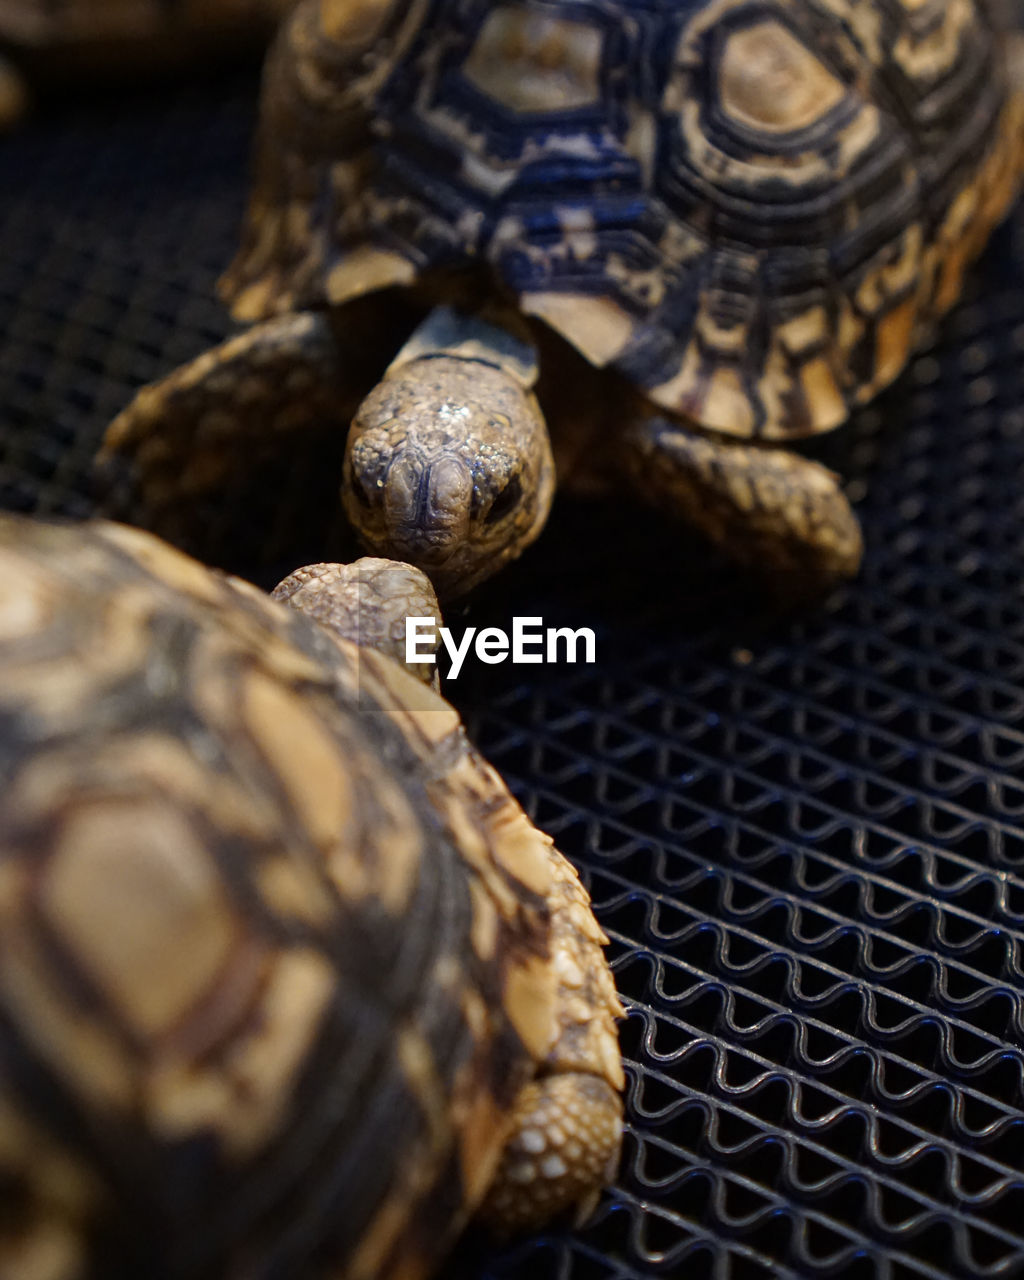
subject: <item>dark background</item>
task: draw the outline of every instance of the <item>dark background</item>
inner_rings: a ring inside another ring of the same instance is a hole
[[[448,692],[531,814],[581,867],[605,930],[628,1015],[621,1034],[627,1059],[629,1124],[621,1175],[588,1229],[496,1251],[470,1240],[449,1275],[575,1280],[603,1277],[976,1277],[1024,1273],[1024,829],[1024,528],[1024,216],[1000,232],[934,350],[918,358],[898,386],[829,443],[847,471],[869,547],[862,577],[814,612],[790,617],[677,529],[625,503],[560,505],[539,547],[449,623],[508,626],[515,613],[598,631],[596,667],[468,667]],[[49,105],[25,132],[0,144],[0,506],[80,517],[92,511],[89,462],[106,423],[138,386],[201,351],[229,330],[213,288],[232,251],[244,190],[256,82],[240,73],[146,97]],[[262,583],[320,551],[309,517],[335,483],[321,459],[297,459],[277,488],[242,518],[251,531],[252,573]]]

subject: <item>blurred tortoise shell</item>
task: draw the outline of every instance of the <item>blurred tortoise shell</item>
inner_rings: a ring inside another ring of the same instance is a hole
[[[21,116],[29,97],[23,80],[44,82],[56,88],[79,77],[115,76],[119,80],[143,83],[153,72],[192,65],[212,56],[229,57],[260,50],[278,22],[294,6],[294,0],[4,0],[0,7],[0,128]]]
[[[256,179],[242,250],[223,286],[237,317],[246,320],[349,299],[389,285],[407,285],[448,268],[484,264],[525,313],[542,318],[595,365],[613,367],[662,408],[729,435],[782,442],[833,428],[894,378],[960,292],[965,271],[1016,192],[1024,158],[1024,114],[1020,92],[1009,88],[1010,37],[994,0],[678,0],[501,0],[405,1],[304,0],[273,51],[266,76]]]
[[[111,524],[65,527],[0,517],[0,1149],[0,1272],[6,1280],[109,1280],[113,1277],[418,1277],[426,1275],[480,1202],[501,1227],[526,1227],[574,1204],[587,1210],[614,1169],[621,1126],[621,1070],[613,1022],[620,1012],[597,928],[578,878],[468,743],[454,709],[392,660],[317,623],[338,567],[318,566],[286,579],[280,604],[245,584],[207,570],[144,533]],[[431,606],[430,587],[417,571],[383,563],[368,609]]]

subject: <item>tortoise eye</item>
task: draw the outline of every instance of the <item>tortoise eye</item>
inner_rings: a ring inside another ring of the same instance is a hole
[[[510,513],[519,502],[522,496],[522,485],[520,477],[516,474],[505,486],[494,499],[484,519],[484,524],[494,524]]]

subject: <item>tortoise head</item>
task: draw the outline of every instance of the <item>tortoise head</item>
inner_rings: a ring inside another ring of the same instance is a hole
[[[425,657],[419,662],[406,661],[406,624],[408,618],[441,617],[437,598],[427,577],[412,565],[373,557],[364,557],[351,564],[321,563],[300,567],[277,585],[271,596],[310,617],[336,636],[389,657],[436,691],[440,690],[435,657]],[[427,652],[435,655],[440,643],[436,632]]]
[[[367,548],[374,554],[407,561],[423,569],[440,595],[450,598],[466,592],[520,554],[538,536],[550,509],[554,486],[554,467],[546,426],[530,386],[537,373],[533,348],[502,328],[440,308],[433,313],[410,340],[385,377],[360,406],[349,434],[342,491],[346,512]]]

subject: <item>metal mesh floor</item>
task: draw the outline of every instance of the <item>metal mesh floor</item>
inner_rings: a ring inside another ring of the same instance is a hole
[[[1024,215],[1001,232],[935,350],[919,358],[897,388],[857,420],[841,442],[869,544],[863,576],[812,616],[785,617],[676,529],[629,506],[561,505],[541,545],[470,606],[473,624],[525,614],[598,631],[595,667],[475,667],[447,690],[534,817],[584,869],[630,1013],[621,1033],[629,1071],[629,1128],[620,1178],[588,1228],[498,1249],[471,1239],[449,1269],[449,1276],[581,1280],[603,1277],[973,1277],[1024,1274],[1024,346]],[[89,513],[89,460],[105,424],[135,387],[201,350],[228,329],[212,288],[230,254],[244,187],[254,85],[244,76],[150,100],[60,108],[0,147],[0,505],[23,511]],[[277,537],[302,494],[294,481],[275,507]]]

